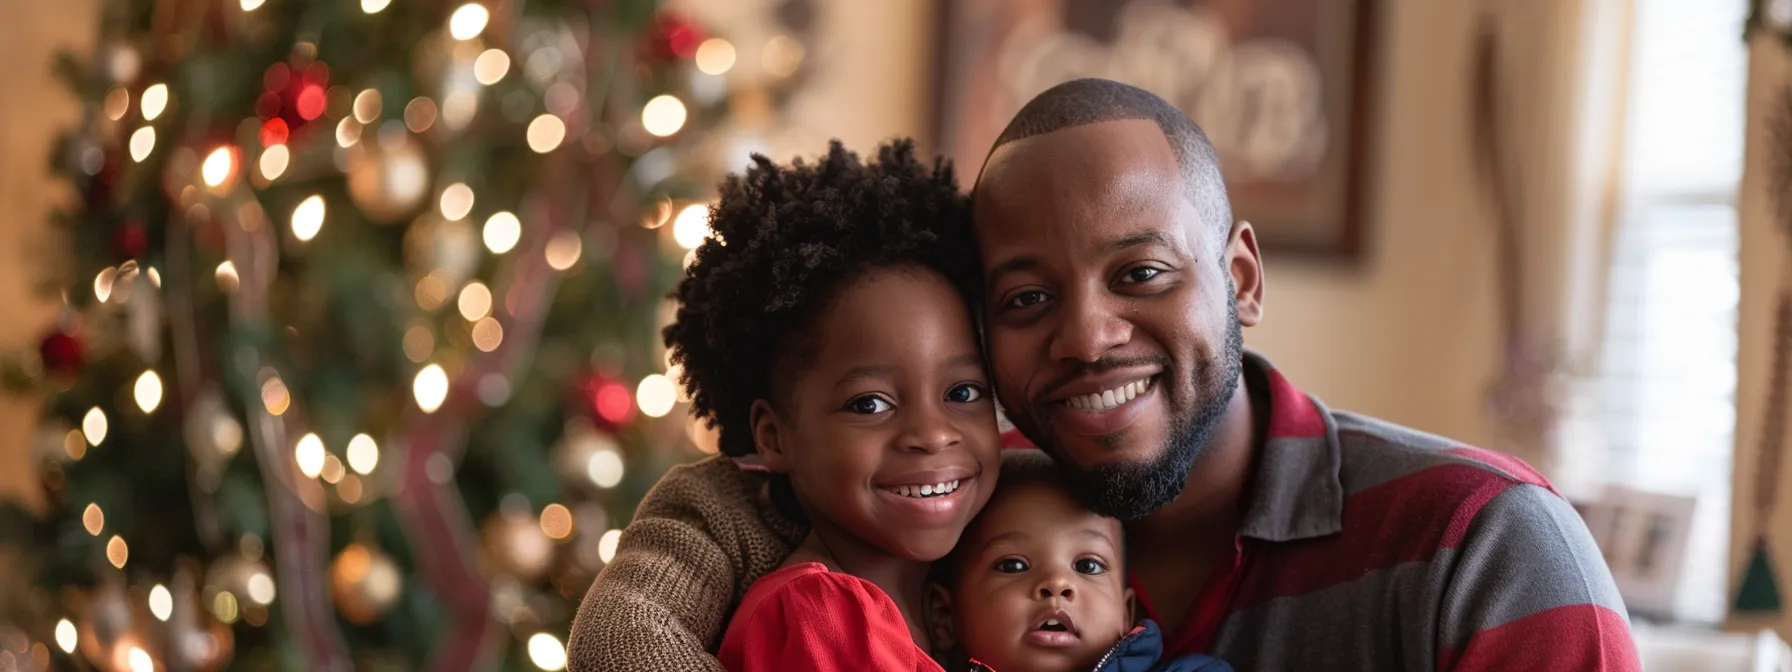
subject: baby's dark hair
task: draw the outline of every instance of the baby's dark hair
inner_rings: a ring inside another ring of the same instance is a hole
[[[980,268],[969,224],[968,198],[959,190],[950,161],[940,157],[923,164],[911,139],[895,139],[879,146],[875,160],[865,162],[834,140],[813,165],[800,159],[783,166],[757,154],[745,174],[728,176],[708,222],[714,234],[696,250],[694,260],[673,295],[679,302],[675,322],[662,331],[697,415],[719,431],[721,453],[741,457],[756,452],[748,417],[755,399],[774,399],[774,371],[787,372],[815,345],[803,333],[846,284],[874,268],[921,267],[941,274],[968,299],[977,296]]]
[[[1002,451],[999,475],[996,488],[984,510],[989,511],[995,503],[1007,493],[1027,487],[1040,486],[1063,488],[1062,476],[1050,457],[1038,449],[1006,449]],[[956,591],[962,554],[974,551],[968,542],[975,537],[983,517],[980,513],[965,529],[960,541],[948,555],[935,563],[930,570],[930,580]]]

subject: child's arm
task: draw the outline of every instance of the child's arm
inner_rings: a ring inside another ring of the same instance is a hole
[[[779,566],[807,531],[778,515],[762,493],[766,476],[742,471],[726,458],[714,458],[672,469],[645,498],[621,538],[616,553],[586,594],[569,637],[569,665],[576,672],[619,672],[639,670],[722,670],[711,655],[736,603],[750,583]]]

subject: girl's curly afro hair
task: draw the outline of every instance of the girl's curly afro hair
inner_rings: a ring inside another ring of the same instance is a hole
[[[913,140],[897,139],[879,146],[875,161],[865,162],[833,140],[826,155],[811,164],[799,159],[784,167],[756,154],[744,176],[730,175],[723,183],[709,222],[714,234],[702,244],[674,294],[679,303],[675,321],[662,332],[698,416],[720,431],[720,449],[730,457],[755,453],[748,417],[754,400],[773,398],[772,374],[811,346],[802,333],[845,285],[869,269],[908,266],[928,268],[941,274],[967,297],[975,297],[980,271],[969,223],[968,199],[958,188],[950,162],[940,157],[927,164],[917,158]]]

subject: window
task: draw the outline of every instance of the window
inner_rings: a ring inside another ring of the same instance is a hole
[[[1603,430],[1608,442],[1610,480],[1638,489],[1698,498],[1672,617],[1680,620],[1716,623],[1725,616],[1731,473],[1735,411],[1738,248],[1736,197],[1742,162],[1747,52],[1740,35],[1746,9],[1743,0],[1636,0],[1625,148],[1625,188],[1613,250],[1601,377]]]

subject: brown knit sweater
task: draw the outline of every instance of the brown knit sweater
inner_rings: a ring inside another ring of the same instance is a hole
[[[761,576],[781,566],[808,530],[778,513],[770,500],[767,474],[742,470],[724,456],[672,468],[648,494],[623,533],[612,561],[599,573],[580,606],[568,642],[569,669],[575,672],[690,671],[723,670],[710,654],[718,647],[728,619],[745,590]]]

